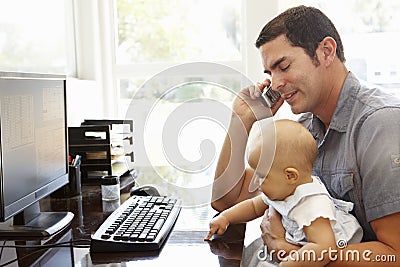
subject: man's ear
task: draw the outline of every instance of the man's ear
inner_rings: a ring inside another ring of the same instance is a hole
[[[299,172],[296,168],[290,167],[289,167],[284,170],[287,180],[289,184],[293,184],[297,182],[299,178]]]
[[[323,52],[323,56],[325,64],[325,66],[327,66],[331,65],[333,61],[336,56],[336,50],[337,46],[336,42],[333,38],[328,36],[329,37],[325,37],[320,43],[321,47],[322,45]]]

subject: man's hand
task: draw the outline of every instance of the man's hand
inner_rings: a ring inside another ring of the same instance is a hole
[[[233,111],[241,118],[243,122],[248,123],[253,123],[256,121],[270,117],[272,117],[283,103],[284,102],[281,97],[276,104],[270,109],[263,104],[260,99],[263,89],[269,85],[271,81],[267,80],[262,83],[257,83],[256,85],[252,85],[245,88],[240,91],[238,96],[235,99],[233,103]]]
[[[277,211],[272,208],[270,215],[269,213],[270,208],[265,211],[262,221],[260,225],[261,230],[262,234],[262,238],[269,251],[273,251],[277,252],[281,251],[285,251],[288,253],[293,250],[297,250],[301,248],[286,241],[285,236],[286,232],[282,224],[281,215]],[[280,259],[275,258],[276,261],[280,261]],[[278,255],[274,252],[274,256]],[[279,255],[282,256],[287,256],[285,255]]]
[[[285,234],[286,232],[282,224],[281,219],[281,215],[274,209],[271,210],[271,214],[269,216],[269,207],[265,212],[261,223],[260,226],[264,243],[269,249],[277,249],[276,245],[278,241],[285,241]]]
[[[211,220],[210,225],[210,230],[208,234],[204,239],[205,240],[210,240],[211,237],[215,234],[222,235],[226,230],[229,225],[229,221],[228,220],[224,215],[221,214]]]

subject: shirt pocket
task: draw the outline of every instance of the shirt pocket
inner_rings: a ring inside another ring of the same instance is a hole
[[[339,198],[343,198],[346,194],[347,193],[354,188],[353,173],[336,173],[338,174],[333,174],[331,180],[331,186],[332,190],[336,195]]]

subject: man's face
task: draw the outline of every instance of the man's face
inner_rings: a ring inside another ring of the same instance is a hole
[[[324,68],[315,65],[312,59],[305,52],[302,47],[296,47],[291,45],[283,34],[275,39],[261,46],[260,49],[264,68],[266,73],[270,75],[272,80],[273,90],[278,91],[285,100],[291,107],[293,113],[297,114],[305,112],[312,112],[318,110],[319,106],[324,98],[324,72]]]

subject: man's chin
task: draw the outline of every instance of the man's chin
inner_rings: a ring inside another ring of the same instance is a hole
[[[294,106],[290,105],[291,110],[293,114],[297,115],[303,113],[305,112],[303,111],[297,107],[297,108]]]

